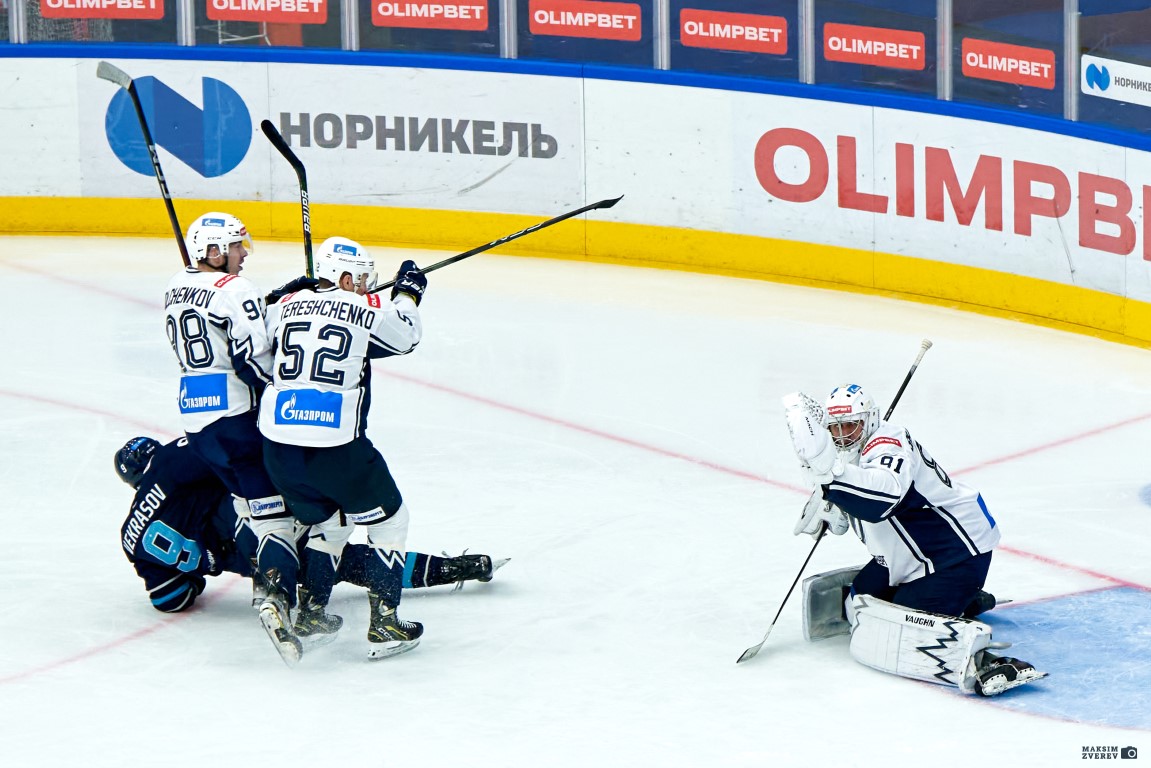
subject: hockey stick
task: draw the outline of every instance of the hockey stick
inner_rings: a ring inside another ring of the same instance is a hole
[[[314,273],[310,219],[310,208],[305,165],[292,150],[282,136],[270,121],[265,119],[261,123],[261,129],[271,143],[289,163],[295,172],[299,181],[305,260],[305,273],[308,278],[314,278]]]
[[[162,194],[172,228],[176,238],[185,268],[191,266],[191,262],[181,227],[177,218],[166,181],[160,163],[156,147],[152,137],[137,89],[133,79],[122,70],[106,61],[99,61],[97,68],[97,77],[114,83],[127,91],[133,104],[149,154],[152,166]]]
[[[529,227],[515,233],[505,236],[486,244],[456,255],[420,270],[424,274],[441,268],[486,251],[511,241],[561,222],[565,220],[593,210],[611,208],[622,199],[622,195],[616,198],[601,200]],[[374,293],[393,286],[397,281],[393,280],[368,291]]]
[[[806,568],[816,549],[825,536],[827,529],[827,522],[821,522],[818,535],[814,544],[782,601],[779,608],[761,641],[757,644],[745,650],[737,660],[737,664],[755,657],[764,646],[794,589]],[[913,364],[906,375],[887,411],[883,420],[888,421],[922,359],[932,344],[931,340],[925,339],[921,343],[921,348]]]

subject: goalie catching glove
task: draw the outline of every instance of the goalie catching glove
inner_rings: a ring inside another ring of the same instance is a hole
[[[829,432],[824,426],[825,417],[822,407],[812,398],[801,392],[796,392],[783,396],[782,401],[794,450],[801,463],[808,471],[813,482],[820,485],[830,482],[837,475],[843,471],[836,463],[837,453]]]
[[[794,535],[805,533],[816,539],[820,538],[822,534],[822,524],[826,523],[831,533],[835,535],[843,535],[850,526],[847,514],[837,507],[822,498],[822,489],[817,488],[812,494],[806,504],[802,513],[793,530]]]

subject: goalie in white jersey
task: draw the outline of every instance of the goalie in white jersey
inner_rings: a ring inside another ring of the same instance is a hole
[[[171,278],[165,294],[166,333],[181,369],[178,405],[190,448],[204,461],[231,494],[247,505],[253,531],[260,540],[258,555],[261,572],[292,568],[297,561],[290,516],[263,463],[263,441],[256,424],[256,408],[259,396],[271,379],[272,354],[264,319],[264,301],[254,284],[240,275],[245,259],[254,248],[243,222],[227,213],[211,212],[199,216],[188,229],[187,242],[192,264]]]
[[[268,308],[268,329],[275,348],[272,385],[265,390],[260,403],[259,427],[265,438],[265,464],[298,522],[313,526],[305,549],[307,582],[300,587],[301,605],[294,626],[288,619],[287,612],[273,600],[260,611],[263,624],[287,662],[292,663],[303,652],[298,636],[315,629],[333,633],[343,621],[325,612],[341,553],[352,529],[345,522],[366,527],[371,556],[367,569],[371,618],[368,634],[370,658],[384,658],[416,646],[423,626],[398,619],[409,511],[384,460],[365,434],[370,401],[370,359],[410,353],[421,339],[422,327],[418,308],[427,280],[412,261],[402,263],[389,301],[370,291],[377,283],[374,262],[362,246],[343,237],[326,239],[317,252],[315,270],[319,286],[289,294]],[[283,588],[292,589],[296,572],[281,574]]]
[[[1001,533],[979,491],[952,479],[906,429],[882,422],[875,402],[856,384],[833,389],[823,408],[800,392],[784,398],[789,428],[797,454],[816,487],[793,533],[822,535],[825,525],[836,535],[853,528],[873,558],[859,570],[843,569],[827,580],[805,583],[806,629],[820,624],[811,611],[821,588],[834,597],[842,583],[850,581],[849,619],[852,633],[851,654],[863,663],[885,671],[991,695],[1042,676],[1028,663],[989,654],[991,628],[970,618],[994,606],[994,598],[982,590]],[[842,598],[822,602],[838,614]]]

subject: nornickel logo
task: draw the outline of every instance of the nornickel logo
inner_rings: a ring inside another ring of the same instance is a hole
[[[1108,69],[1105,65],[1101,67],[1095,64],[1089,64],[1085,72],[1087,86],[1103,91],[1107,90],[1111,84],[1111,77]]]
[[[246,155],[251,143],[253,128],[248,108],[238,93],[222,81],[207,77],[202,78],[202,109],[156,78],[148,76],[136,79],[135,84],[154,142],[206,178],[220,177],[236,168]],[[105,120],[105,129],[110,148],[125,165],[143,175],[151,176],[153,172],[150,156],[129,93],[119,88],[109,103]]]

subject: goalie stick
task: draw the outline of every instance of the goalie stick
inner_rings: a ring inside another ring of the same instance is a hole
[[[97,68],[97,77],[113,83],[126,90],[133,104],[155,175],[159,185],[184,266],[191,267],[191,262],[180,224],[177,217],[160,163],[157,150],[153,140],[135,83],[127,73],[106,61],[99,61]]]
[[[504,244],[511,241],[551,226],[568,219],[593,210],[611,208],[623,198],[622,194],[620,197],[602,200],[582,207],[545,221],[454,256],[420,270],[424,274],[428,273]],[[395,279],[368,291],[372,293],[378,292],[395,285]]]
[[[305,166],[298,156],[294,153],[282,136],[270,121],[265,119],[260,124],[262,131],[271,143],[289,163],[297,175],[299,185],[305,260],[305,273],[308,278],[314,278],[314,265],[313,261],[309,198]]]
[[[795,579],[789,588],[761,641],[757,644],[746,649],[737,660],[737,664],[755,657],[764,646],[794,589],[818,546],[823,539],[827,529],[827,522],[822,522],[815,542],[799,570]],[[908,384],[926,353],[932,347],[932,342],[925,338],[921,343],[921,348],[915,360],[906,375],[883,418],[884,422],[889,420],[896,406],[900,400]]]

